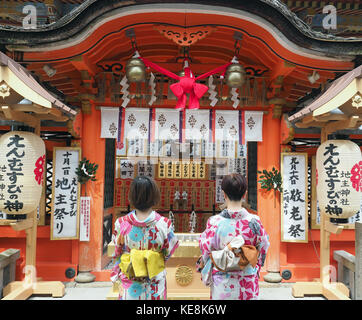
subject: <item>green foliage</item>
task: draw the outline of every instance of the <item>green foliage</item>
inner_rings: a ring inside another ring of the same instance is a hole
[[[261,189],[266,189],[268,191],[272,190],[282,192],[282,178],[280,172],[273,167],[271,172],[264,169],[263,171],[258,171],[258,173],[262,175],[259,176],[260,180],[258,181],[261,185]]]
[[[77,176],[78,180],[80,184],[84,184],[90,180],[92,181],[96,181],[96,179],[95,175],[98,168],[98,165],[94,163],[90,163],[90,161],[85,158],[83,158],[79,163],[79,165],[75,172]]]

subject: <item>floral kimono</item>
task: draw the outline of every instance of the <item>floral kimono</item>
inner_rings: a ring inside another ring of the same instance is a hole
[[[178,246],[178,241],[173,231],[171,221],[154,211],[143,221],[139,221],[136,216],[134,210],[127,215],[116,220],[112,240],[115,245],[115,252],[113,256],[115,265],[111,273],[111,282],[119,280],[123,291],[122,300],[155,300],[166,299],[167,295],[166,288],[166,271],[163,270],[155,276],[150,279],[148,277],[139,281],[134,279],[130,279],[121,271],[120,266],[121,258],[123,254],[129,254],[132,249],[143,250],[150,250],[162,253],[165,261],[169,259]]]
[[[260,268],[263,266],[269,244],[268,236],[265,231],[258,216],[250,213],[245,209],[235,212],[229,211],[225,209],[218,215],[213,216],[208,219],[206,229],[200,236],[199,242],[202,255],[202,259],[205,266],[202,271],[202,279],[204,283],[211,286],[211,299],[218,300],[245,300],[258,299],[259,289],[258,281]],[[259,252],[257,263],[255,267],[250,264],[240,271],[221,272],[214,267],[210,258],[210,253],[215,250],[223,250],[236,236],[243,236],[245,244],[255,246]],[[208,277],[207,281],[204,277]]]

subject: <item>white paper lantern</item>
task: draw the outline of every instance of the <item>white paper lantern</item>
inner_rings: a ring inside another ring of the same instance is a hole
[[[361,178],[362,170],[361,152],[358,145],[348,140],[328,140],[318,147],[316,158],[317,166],[316,179],[317,177],[317,197],[321,213],[330,218],[345,219],[354,215],[360,210],[360,204],[362,192],[362,182]]]
[[[42,192],[45,163],[45,145],[42,139],[38,136],[29,132],[13,131],[5,134],[0,137],[0,211],[10,214],[26,214],[36,210],[39,204]]]

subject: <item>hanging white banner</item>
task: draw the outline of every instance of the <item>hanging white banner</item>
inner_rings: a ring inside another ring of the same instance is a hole
[[[283,182],[281,200],[281,241],[286,242],[308,242],[308,190],[307,186],[308,182],[308,178],[307,174],[308,166],[307,162],[308,156],[306,153],[281,153],[281,173]]]
[[[103,107],[101,107],[101,138],[117,138],[118,134],[119,118],[119,108]]]
[[[162,140],[179,140],[181,127],[180,126],[180,112],[179,110],[160,108],[155,109],[155,139]]]
[[[262,141],[263,135],[262,136],[263,120],[263,112],[261,111],[244,111],[244,121],[243,125],[244,127],[245,141]]]
[[[202,140],[209,141],[210,114],[210,110],[202,110],[186,109],[185,122],[185,138],[188,140]]]
[[[239,141],[239,110],[216,110],[215,115],[215,141],[221,140],[228,141]]]
[[[89,241],[90,229],[90,197],[80,197],[80,228],[79,233],[80,231],[79,237],[79,241]]]
[[[127,108],[125,111],[125,138],[129,140],[140,139],[148,139],[149,131],[149,109],[133,108]]]

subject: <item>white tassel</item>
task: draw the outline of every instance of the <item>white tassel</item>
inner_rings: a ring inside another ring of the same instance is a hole
[[[238,98],[237,88],[232,88],[231,91],[231,101],[233,101],[233,108],[237,108],[237,107],[239,104],[240,100]]]
[[[122,107],[126,107],[130,101],[130,99],[128,97],[129,93],[128,88],[129,86],[128,81],[126,75],[122,78],[122,79],[120,83],[121,87],[122,85],[121,92],[123,95],[123,100]]]
[[[150,76],[149,85],[151,89],[151,97],[149,103],[150,106],[152,106],[152,104],[156,101],[157,97],[155,96],[155,92],[156,84],[154,80],[155,80],[155,77],[153,73],[151,72]]]
[[[215,89],[216,87],[217,86],[213,84],[213,76],[210,76],[208,80],[209,91],[208,89],[209,94],[209,98],[211,101],[210,105],[213,107],[217,104],[218,100],[216,97],[217,95],[217,93]]]

